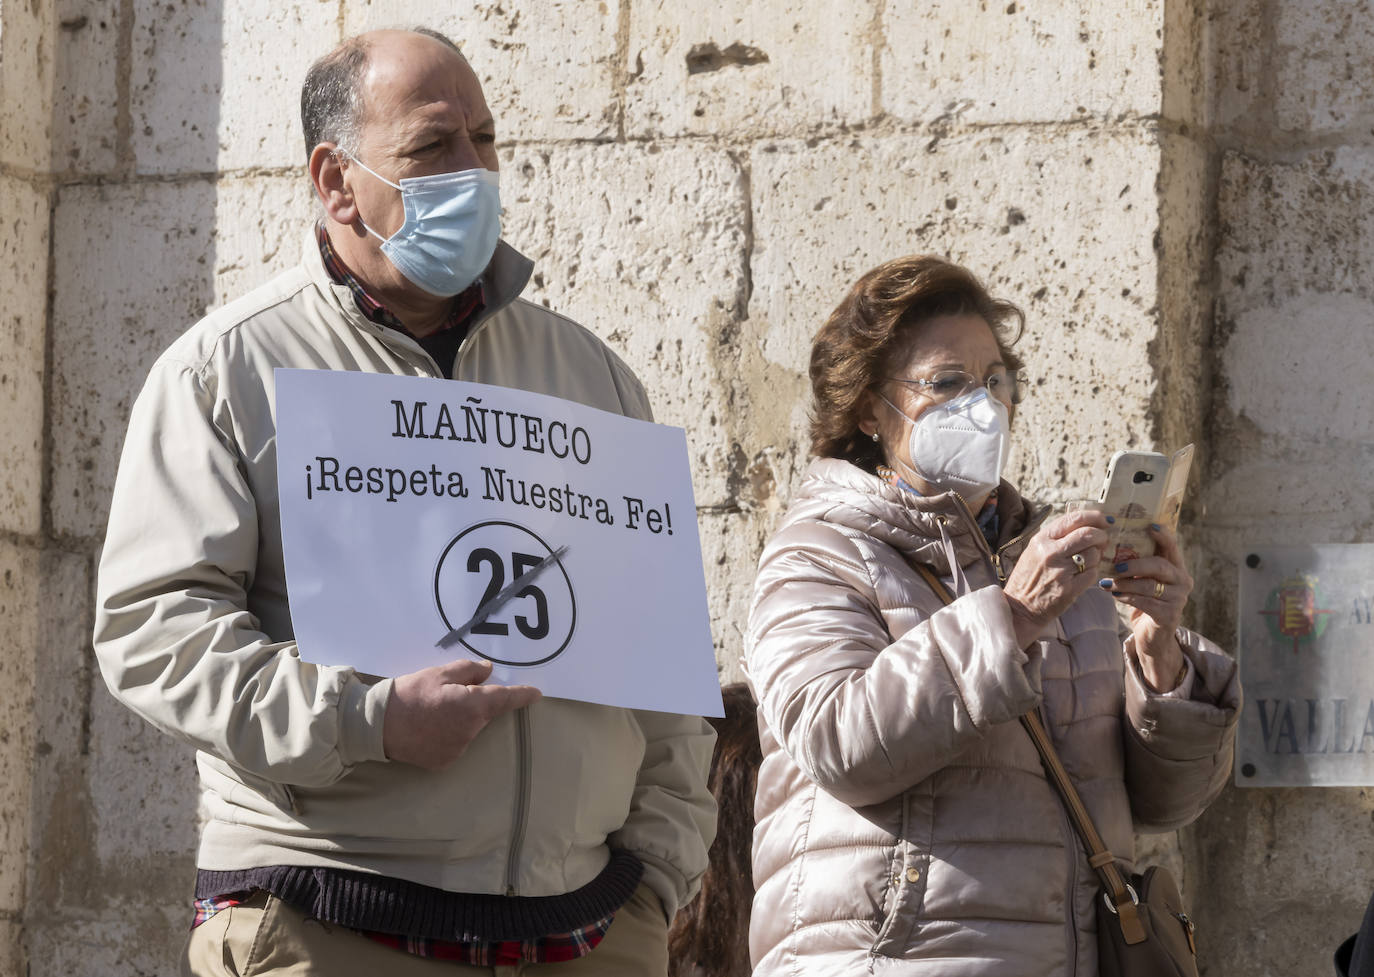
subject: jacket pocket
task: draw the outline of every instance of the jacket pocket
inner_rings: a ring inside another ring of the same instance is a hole
[[[901,829],[891,862],[883,914],[871,952],[875,956],[903,957],[909,948],[911,937],[924,900],[930,855],[912,842],[912,791],[907,791],[902,796]]]

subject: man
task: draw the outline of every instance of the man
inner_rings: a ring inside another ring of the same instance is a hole
[[[198,749],[204,824],[198,859],[196,918],[182,967],[190,974],[409,974],[413,973],[664,974],[667,922],[697,884],[714,826],[714,808],[705,783],[713,736],[702,719],[541,698],[534,688],[484,686],[491,666],[462,660],[387,680],[301,661],[291,632],[276,494],[274,367],[321,368],[471,380],[536,391],[647,420],[650,409],[640,384],[625,365],[582,327],[519,298],[532,264],[499,240],[495,127],[476,76],[453,44],[437,32],[379,31],[351,39],[311,67],[301,106],[311,176],[325,215],[306,238],[302,264],[196,324],[156,362],[132,413],[100,568],[95,641],[103,675],[112,692],[146,720]],[[386,602],[390,581],[379,571],[371,600]]]

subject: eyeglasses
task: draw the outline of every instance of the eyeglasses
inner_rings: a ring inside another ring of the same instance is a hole
[[[922,395],[936,403],[943,403],[961,396],[981,386],[986,386],[990,394],[1006,405],[1020,404],[1027,380],[1024,375],[999,369],[994,371],[981,380],[975,376],[964,371],[954,370],[941,371],[928,378],[911,379],[891,377],[887,379],[919,388]]]

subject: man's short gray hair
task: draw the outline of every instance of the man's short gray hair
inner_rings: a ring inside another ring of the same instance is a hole
[[[369,62],[369,45],[364,36],[349,38],[333,51],[317,60],[307,72],[301,95],[301,115],[307,160],[317,145],[323,142],[335,143],[345,154],[354,155],[362,122],[362,98],[359,89],[361,78]],[[438,40],[462,57],[460,48],[443,33],[427,27],[413,27],[410,31]]]

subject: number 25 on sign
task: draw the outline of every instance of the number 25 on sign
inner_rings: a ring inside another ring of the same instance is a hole
[[[434,571],[434,599],[439,625],[450,631],[461,626],[506,587],[555,553],[552,547],[535,533],[513,522],[494,520],[473,525],[455,536],[442,551]],[[552,565],[472,627],[459,640],[471,652],[500,665],[531,667],[548,663],[566,651],[576,627],[576,603],[572,581],[561,560],[555,559]]]

